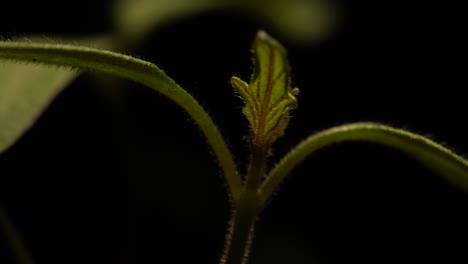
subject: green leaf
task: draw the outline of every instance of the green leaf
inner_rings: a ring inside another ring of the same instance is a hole
[[[450,182],[467,191],[468,191],[468,161],[450,150],[426,137],[403,130],[376,123],[367,123],[355,123],[334,127],[312,135],[291,150],[270,172],[267,178],[262,184],[260,189],[262,204],[264,205],[278,188],[281,183],[290,173],[293,169],[307,157],[318,150],[334,144],[350,141],[358,141],[375,143],[393,148],[402,152],[419,162],[424,166],[443,176]]]
[[[295,96],[300,91],[296,88],[291,90],[289,74],[290,69],[287,61],[286,52],[282,45],[268,35],[263,31],[259,31],[254,42],[254,72],[249,84],[236,77],[231,77],[231,82],[233,86],[242,98],[245,104],[243,112],[250,124],[252,144],[263,149],[268,149],[277,138],[283,135],[290,118],[289,114],[290,110],[296,107],[297,102]]]
[[[265,21],[267,25],[272,27],[275,31],[283,37],[297,44],[307,45],[321,41],[332,35],[339,23],[338,8],[336,1],[322,0],[254,0],[244,0],[244,5],[260,20]]]
[[[117,0],[113,12],[115,29],[121,37],[121,41],[128,41],[132,43],[138,43],[152,30],[165,23],[191,15],[195,15],[204,12],[216,10],[223,10],[237,11],[242,17],[251,16],[262,23],[267,27],[271,28],[290,40],[300,44],[308,44],[322,40],[332,34],[338,22],[337,4],[327,0],[238,0],[234,1],[230,0]]]
[[[4,42],[0,41],[0,59],[6,59],[14,61],[23,61],[41,63],[51,65],[56,65],[100,72],[131,80],[151,88],[166,96],[172,100],[190,115],[204,134],[208,142],[217,158],[226,178],[234,204],[237,203],[242,187],[239,175],[231,153],[214,122],[196,100],[155,65],[149,62],[132,57],[110,51],[80,46],[68,45],[12,42]],[[1,126],[0,130],[5,130]]]
[[[114,9],[114,23],[117,30],[117,33],[121,35],[125,41],[139,42],[145,36],[153,29],[157,26],[165,22],[184,16],[204,11],[222,6],[229,2],[224,0],[138,0],[117,0]]]
[[[79,72],[68,69],[41,66],[41,65],[24,64],[8,61],[0,61],[0,153],[4,151],[14,144],[32,125],[49,104],[53,98],[77,76]]]
[[[55,97],[59,93],[79,75],[79,72],[70,69],[47,66],[43,65],[22,63],[0,60],[0,154],[11,146],[32,126],[35,121]],[[83,38],[74,41],[76,42],[91,44],[95,46],[104,47],[110,46],[110,39],[105,36],[98,36],[96,37]],[[28,44],[33,40],[36,42],[51,42],[51,40],[40,37],[36,37],[32,36],[23,41]],[[54,40],[54,42],[60,42],[68,40]]]

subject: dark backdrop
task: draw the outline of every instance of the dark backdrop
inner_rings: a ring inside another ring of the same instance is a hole
[[[121,80],[88,74],[80,77],[55,100],[30,131],[0,158],[0,202],[16,226],[37,263],[216,263],[220,257],[230,213],[221,173],[203,137],[186,115],[171,102],[147,88]],[[376,121],[401,127],[430,136],[463,154],[468,152],[468,118],[466,114],[467,56],[466,10],[459,1],[420,4],[415,1],[340,1],[340,24],[330,37],[315,44],[301,45],[289,41],[260,21],[229,10],[208,12],[167,23],[152,32],[137,50],[121,50],[154,62],[199,100],[219,125],[243,171],[247,163],[246,122],[240,112],[241,101],[234,96],[228,80],[232,74],[248,80],[251,71],[250,47],[253,36],[260,27],[268,30],[287,47],[293,71],[293,83],[301,89],[299,104],[285,136],[277,142],[272,162],[309,134],[331,126],[354,121]],[[307,159],[285,183],[271,204],[260,217],[253,248],[251,263],[344,263],[352,261],[390,263],[409,258],[421,262],[455,255],[467,259],[468,233],[467,195],[438,176],[397,152],[383,147],[361,143],[349,143],[325,149]],[[0,35],[7,37],[35,34],[69,36],[105,33],[112,30],[108,1],[81,1],[56,3],[52,1],[10,1],[1,8]],[[0,263],[15,263],[6,243],[2,240]]]

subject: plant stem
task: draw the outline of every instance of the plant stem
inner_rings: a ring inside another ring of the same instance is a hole
[[[245,190],[240,196],[240,198],[234,211],[234,216],[232,220],[225,247],[224,254],[221,260],[221,264],[246,264],[247,262],[253,235],[254,227],[258,212],[258,196],[256,191]]]
[[[17,262],[21,264],[33,264],[34,262],[28,252],[18,231],[14,227],[12,223],[2,208],[0,208],[0,226],[3,230],[4,234],[9,242],[12,250],[17,258]]]
[[[248,256],[250,252],[250,248],[254,231],[254,227],[257,216],[259,212],[259,194],[258,189],[260,185],[262,177],[265,175],[267,155],[267,152],[264,147],[259,147],[253,144],[252,149],[251,158],[246,180],[245,186],[239,197],[238,202],[234,204],[234,213],[227,239],[224,255],[221,261],[222,264],[246,264],[248,260]]]
[[[266,169],[267,152],[264,147],[259,147],[253,144],[252,149],[251,158],[249,167],[246,179],[246,183],[245,185],[247,190],[256,191],[260,184],[262,177],[264,177]]]

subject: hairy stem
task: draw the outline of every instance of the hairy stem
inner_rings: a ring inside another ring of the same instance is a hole
[[[193,97],[178,85],[154,64],[132,57],[108,51],[77,46],[69,45],[27,43],[19,42],[0,42],[0,59],[6,59],[18,61],[24,61],[36,63],[42,63],[88,70],[96,71],[113,75],[134,81],[149,87],[165,95],[174,101],[190,115],[200,128],[205,135],[217,158],[226,178],[232,198],[236,202],[242,187],[240,178],[235,164],[232,155],[215,124],[206,112]]]
[[[251,149],[251,158],[246,179],[244,190],[241,194],[238,202],[234,209],[234,215],[232,220],[225,247],[225,253],[221,261],[222,264],[246,264],[247,262],[253,237],[255,221],[259,212],[258,200],[260,199],[258,190],[261,180],[264,176],[266,168],[267,152],[263,146],[261,147],[253,145]]]
[[[254,145],[252,147],[250,164],[248,169],[245,186],[247,190],[256,191],[258,188],[263,177],[265,176],[267,156],[267,152],[263,147],[258,147]]]
[[[236,207],[234,210],[234,216],[232,220],[229,232],[227,237],[224,254],[221,260],[221,264],[246,264],[248,260],[248,256],[250,252],[250,247],[252,242],[254,227],[258,212],[258,195],[257,191],[245,190],[241,195]]]
[[[423,136],[403,130],[390,127],[385,125],[373,123],[356,123],[335,127],[312,135],[290,151],[271,171],[269,175],[260,188],[261,202],[263,207],[287,175],[302,161],[309,155],[320,149],[333,144],[348,141],[365,141],[380,144],[400,150],[418,161],[423,165],[446,177],[451,182],[467,190],[468,190],[468,162],[464,159],[448,149]]]

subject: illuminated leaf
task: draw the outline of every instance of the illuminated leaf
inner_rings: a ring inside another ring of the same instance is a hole
[[[59,69],[51,67],[46,67],[42,65],[20,64],[18,62],[4,61],[0,61],[0,68],[0,153],[10,147],[20,136],[26,132],[49,104],[53,98],[77,76],[78,72],[63,68]]]
[[[263,149],[269,149],[270,145],[279,137],[283,135],[290,118],[289,113],[291,109],[296,107],[297,102],[295,96],[300,91],[296,88],[291,90],[289,75],[289,67],[286,56],[286,52],[282,45],[268,35],[263,31],[259,31],[254,42],[254,70],[250,85],[236,77],[231,77],[231,82],[234,87],[242,98],[245,104],[243,111],[250,124],[252,144]]]

